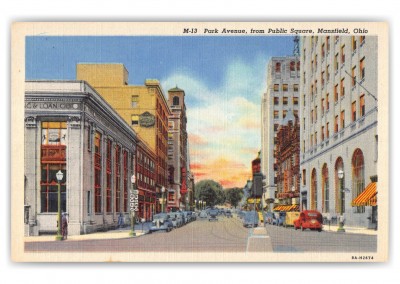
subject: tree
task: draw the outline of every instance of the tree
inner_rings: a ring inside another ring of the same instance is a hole
[[[236,207],[242,198],[244,193],[243,194],[243,189],[235,187],[237,188],[234,188],[226,189],[225,192],[226,201],[236,208]]]
[[[207,205],[212,206],[219,204],[223,204],[225,200],[224,192],[221,185],[217,182],[213,180],[202,180],[195,184],[195,195],[196,199],[205,201]]]

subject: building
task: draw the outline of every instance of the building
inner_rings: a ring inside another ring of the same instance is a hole
[[[343,215],[345,225],[371,228],[376,227],[376,206],[365,206],[369,202],[359,203],[353,202],[365,192],[365,188],[376,186],[378,153],[377,118],[378,79],[377,64],[377,37],[371,36],[313,36],[301,38],[301,47],[300,128],[301,151],[300,156],[302,181],[301,182],[301,198],[302,208],[320,210],[327,219],[337,220]],[[338,174],[343,172],[343,176]]]
[[[286,57],[272,57],[268,65],[267,78],[267,90],[262,99],[262,130],[261,168],[262,172],[266,177],[266,187],[265,198],[268,210],[272,211],[276,193],[277,183],[276,147],[277,139],[276,135],[279,127],[282,123],[290,108],[297,117],[299,113],[299,96],[300,66],[299,57],[293,56]]]
[[[154,154],[156,159],[155,168],[155,182],[156,193],[158,198],[162,197],[162,191],[168,187],[168,158],[167,154],[168,148],[168,119],[171,113],[163,91],[160,84],[157,80],[146,80],[144,85],[136,86],[132,85],[128,85],[128,72],[123,64],[97,64],[83,63],[77,65],[77,79],[86,81],[97,90],[101,95],[135,131],[141,139],[147,144],[149,148]],[[161,208],[160,198],[157,203],[156,208]]]
[[[189,169],[188,148],[187,121],[185,99],[185,91],[177,87],[176,87],[168,90],[168,102],[171,112],[168,123],[168,161],[169,181],[167,201],[167,210],[185,209],[189,203],[188,187],[190,174]]]
[[[135,132],[92,87],[82,81],[26,81],[25,86],[25,162],[24,166],[25,176],[24,198],[25,202],[25,235],[36,235],[57,232],[58,192],[58,185],[61,191],[61,211],[69,213],[69,223],[68,230],[70,235],[84,234],[101,230],[113,229],[117,226],[118,216],[122,214],[126,224],[130,224],[128,211],[129,207],[128,192],[132,189],[130,181],[134,172],[136,147],[138,140]],[[56,175],[60,170],[63,176],[59,184]]]
[[[138,216],[141,220],[143,218],[148,221],[152,220],[152,216],[157,212],[161,212],[160,204],[156,202],[157,198],[155,181],[156,179],[156,157],[154,153],[143,140],[139,140],[137,144],[136,159],[136,170],[135,168],[137,190],[139,191],[138,195],[139,207]]]
[[[277,143],[276,147],[278,155],[277,156],[277,191],[276,198],[279,202],[274,206],[275,210],[279,205],[279,211],[299,211],[300,207],[299,205],[300,187],[300,127],[297,119],[290,109],[281,126],[279,126],[277,136]]]

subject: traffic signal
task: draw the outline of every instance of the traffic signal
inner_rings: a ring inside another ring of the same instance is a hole
[[[252,193],[253,197],[262,197],[263,193],[263,181],[265,177],[262,173],[254,173],[253,176],[253,180]]]

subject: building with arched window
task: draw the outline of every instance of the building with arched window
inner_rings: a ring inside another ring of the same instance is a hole
[[[377,37],[341,36],[302,37],[301,42],[300,115],[300,136],[301,141],[300,154],[302,179],[301,186],[302,205],[308,209],[316,209],[321,212],[325,218],[330,219],[334,222],[343,216],[345,226],[351,226],[371,228],[376,228],[376,185],[378,153],[377,119],[378,115],[377,102],[378,94],[377,59]]]

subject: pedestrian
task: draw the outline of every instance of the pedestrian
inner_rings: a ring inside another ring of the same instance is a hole
[[[120,213],[118,219],[118,226],[120,230],[120,232],[123,226],[124,221],[123,218],[122,213]]]
[[[61,220],[62,228],[62,239],[65,240],[67,239],[68,231],[68,224],[67,213],[64,213],[63,211],[62,216],[62,222]]]

